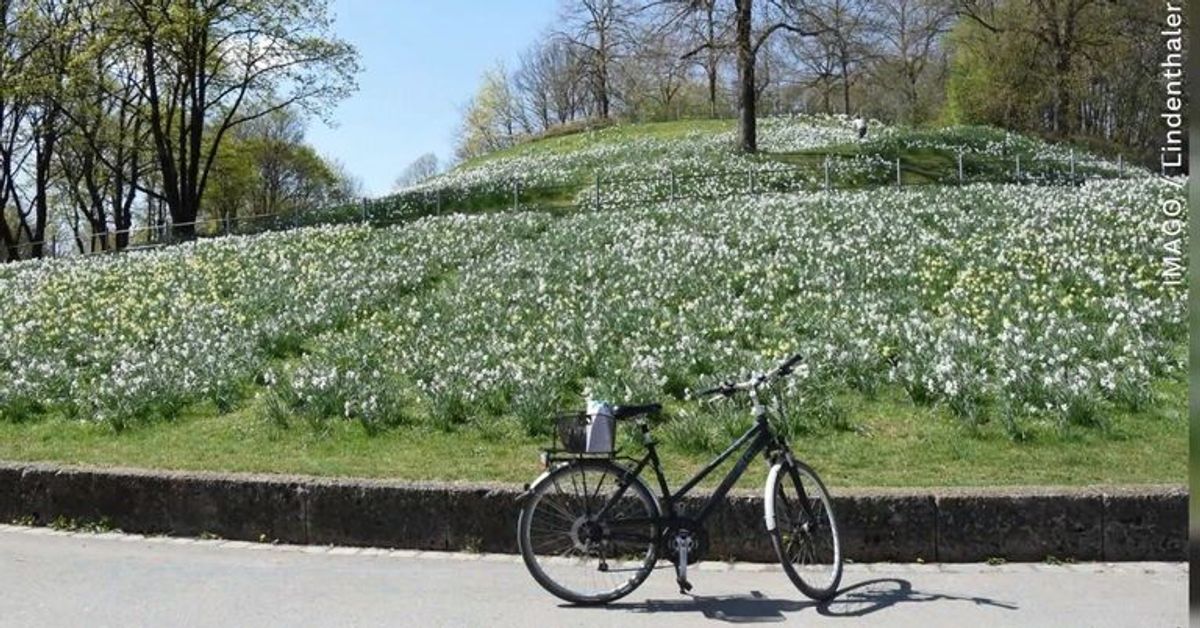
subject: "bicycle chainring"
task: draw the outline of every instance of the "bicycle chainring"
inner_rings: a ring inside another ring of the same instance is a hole
[[[691,520],[681,519],[672,522],[663,532],[663,540],[665,556],[674,564],[678,564],[680,557],[680,543],[688,543],[687,564],[691,565],[703,560],[707,554],[709,545],[707,532],[702,526]]]

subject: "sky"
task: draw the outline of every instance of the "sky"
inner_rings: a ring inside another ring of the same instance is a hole
[[[387,194],[396,176],[414,159],[427,152],[434,152],[443,164],[452,156],[454,136],[462,106],[473,94],[483,73],[499,60],[514,68],[522,51],[550,26],[557,15],[557,0],[336,0],[331,4],[338,36],[357,47],[363,69],[358,78],[359,90],[332,111],[333,128],[314,118],[309,124],[308,139],[320,153],[343,163],[348,171],[361,179],[367,196]]]

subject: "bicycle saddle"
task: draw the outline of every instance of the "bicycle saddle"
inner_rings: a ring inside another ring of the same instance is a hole
[[[614,411],[614,417],[617,419],[627,419],[641,415],[658,413],[662,408],[663,405],[656,403],[641,405],[627,405],[617,406]]]

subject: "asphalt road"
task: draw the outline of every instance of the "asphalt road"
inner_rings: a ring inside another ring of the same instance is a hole
[[[539,588],[514,556],[287,546],[111,534],[64,533],[41,528],[0,526],[0,626],[481,626],[621,626],[698,626],[758,622],[805,626],[856,626],[863,625],[984,628],[990,626],[1185,626],[1187,619],[1187,566],[1175,562],[1061,565],[847,565],[841,596],[826,605],[816,605],[804,598],[774,565],[707,563],[692,567],[693,596],[679,595],[669,570],[661,569],[628,598],[602,608],[569,608]]]

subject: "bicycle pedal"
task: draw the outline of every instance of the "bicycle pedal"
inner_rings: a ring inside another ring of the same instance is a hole
[[[680,589],[680,594],[686,594],[693,589],[693,585],[685,579],[679,579],[678,582]]]

